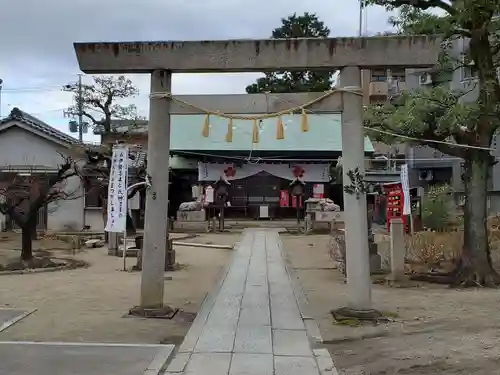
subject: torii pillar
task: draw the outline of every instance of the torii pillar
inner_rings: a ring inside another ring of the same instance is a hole
[[[343,86],[360,86],[360,69],[391,68],[427,68],[436,64],[441,48],[441,38],[432,36],[386,36],[363,38],[312,38],[260,40],[182,41],[90,43],[75,43],[75,49],[81,70],[91,74],[104,74],[143,73],[152,74],[152,93],[170,92],[171,73],[264,72],[290,70],[328,70],[343,69],[340,79]],[[152,98],[148,131],[148,172],[151,176],[152,187],[147,194],[145,234],[141,288],[141,308],[161,308],[163,304],[164,279],[163,272],[167,246],[166,242],[167,224],[169,139],[170,129],[170,104],[168,99]],[[347,272],[351,309],[358,310],[371,309],[368,256],[366,198],[346,195],[346,232]],[[362,99],[346,92],[342,128],[344,175],[350,169],[358,168],[363,172],[364,162],[362,120]],[[227,113],[247,113],[241,110],[205,107]],[[226,107],[232,104],[230,100],[220,107]]]
[[[368,237],[364,234],[368,233],[366,194],[349,194],[343,189],[346,251],[346,264],[347,284],[349,288],[349,308],[356,310],[371,310],[371,285]],[[364,176],[365,164],[364,142],[365,136],[363,128],[363,99],[361,95],[361,70],[354,65],[341,69],[339,78],[341,87],[347,90],[343,92],[342,135],[342,157],[343,183],[344,187],[352,183],[347,173],[356,169]]]
[[[170,119],[170,99],[151,96],[148,129],[148,160],[147,169],[151,184],[146,194],[146,207],[144,225],[145,234],[142,255],[141,282],[140,307],[147,309],[159,309],[163,308],[164,287],[165,279],[164,275],[168,236],[168,204],[170,139],[171,124]],[[151,73],[151,93],[170,93],[172,84],[172,72],[165,70],[156,70]]]

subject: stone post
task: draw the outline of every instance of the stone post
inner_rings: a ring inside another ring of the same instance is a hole
[[[119,237],[118,233],[112,232],[108,232],[108,255],[116,256],[118,255],[119,245]],[[106,223],[103,224],[106,225]]]
[[[371,284],[368,239],[366,235],[368,232],[366,195],[350,194],[344,191],[343,195],[345,208],[344,215],[345,227],[347,282],[349,290],[349,308],[356,310],[371,310]],[[359,172],[364,176],[364,140],[362,96],[352,93],[343,93],[342,133],[342,151],[343,183],[344,187],[353,184],[347,173],[358,168]],[[358,67],[350,66],[342,69],[340,73],[340,83],[343,88],[361,89],[361,73]]]
[[[151,98],[150,103],[150,108],[148,130],[148,161],[147,170],[150,177],[152,186],[146,192],[146,205],[144,231],[144,244],[142,254],[141,289],[140,307],[147,309],[163,308],[164,284],[164,272],[167,242],[168,224],[167,212],[168,206],[169,171],[170,119],[170,98]],[[151,93],[171,92],[171,82],[172,76],[171,72],[156,69],[151,75]]]
[[[405,258],[406,250],[403,220],[400,218],[392,218],[390,224],[390,248],[391,264],[391,268],[390,281],[405,281]]]

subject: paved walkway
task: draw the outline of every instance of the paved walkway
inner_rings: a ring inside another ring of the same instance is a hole
[[[328,352],[324,349],[312,349],[307,332],[281,252],[281,242],[277,230],[258,230],[246,229],[240,244],[236,248],[232,264],[216,290],[207,298],[172,362],[168,366],[166,374],[207,375],[320,375],[337,373]]]

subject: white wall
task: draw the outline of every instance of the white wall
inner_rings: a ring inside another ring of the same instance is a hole
[[[90,225],[90,231],[97,231],[101,232],[104,231],[104,225],[102,213],[102,209],[98,208],[89,208],[85,209],[85,225]]]
[[[48,214],[47,229],[55,231],[79,231],[83,229],[84,223],[84,200],[83,195],[84,193],[80,178],[78,176],[74,176],[67,179],[64,185],[65,192],[73,196],[66,200],[61,200],[48,204]]]
[[[0,166],[6,169],[11,167],[40,168],[56,169],[64,160],[59,153],[66,154],[68,149],[62,145],[56,143],[18,127],[12,127],[0,133]],[[48,207],[48,214],[47,229],[55,231],[66,230],[71,227],[75,230],[81,230],[84,224],[83,213],[83,193],[80,178],[76,176],[68,179],[64,185],[65,192],[75,192],[75,196],[79,196],[79,199],[63,200],[51,203]]]
[[[63,161],[58,152],[64,152],[68,149],[64,147],[18,127],[13,127],[3,131],[0,135],[0,165],[4,166],[36,166],[55,167]]]

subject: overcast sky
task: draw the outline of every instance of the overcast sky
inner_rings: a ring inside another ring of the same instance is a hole
[[[358,31],[358,0],[352,0],[255,0],[251,2],[242,0],[22,0],[0,0],[0,77],[3,81],[1,116],[5,116],[16,106],[66,132],[68,120],[63,118],[62,110],[71,103],[71,94],[59,92],[62,85],[77,80],[79,71],[72,44],[76,41],[163,40],[194,40],[256,38],[268,38],[272,29],[280,25],[280,19],[294,13],[312,12],[318,15],[331,30],[331,36],[355,36]],[[197,94],[243,93],[246,86],[254,81],[258,74],[227,74],[193,75],[177,74],[173,80],[173,92],[177,94]],[[367,27],[368,34],[391,29],[387,23],[388,14],[381,8],[368,8]],[[136,102],[142,113],[147,116],[148,106],[149,78],[145,75],[131,76],[141,93]]]

